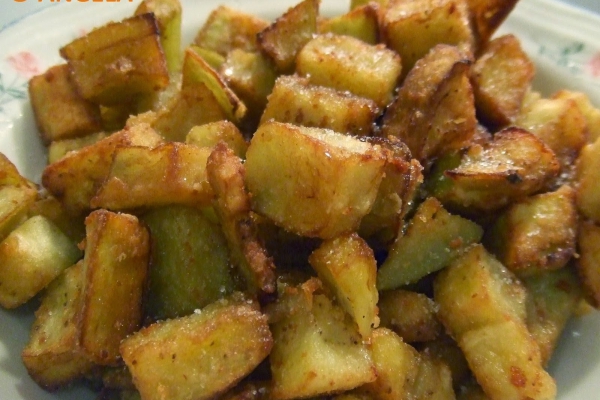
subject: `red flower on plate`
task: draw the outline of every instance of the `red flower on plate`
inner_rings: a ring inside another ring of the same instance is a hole
[[[600,76],[600,52],[598,52],[587,62],[587,66],[591,74],[594,78],[599,78]]]
[[[9,56],[7,60],[11,67],[15,69],[19,74],[28,79],[36,75],[40,74],[41,70],[40,71],[39,63],[36,57],[31,53],[26,51],[22,51],[14,55]]]

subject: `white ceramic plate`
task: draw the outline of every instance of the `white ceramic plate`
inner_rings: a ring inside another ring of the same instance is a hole
[[[131,3],[125,0],[121,2],[85,3],[75,2],[46,5],[42,10],[28,7],[35,12],[0,30],[0,150],[10,158],[26,176],[37,181],[45,162],[45,151],[38,138],[27,96],[26,85],[29,78],[60,62],[58,48],[96,26],[130,15],[139,1]],[[596,106],[600,106],[600,18],[552,0],[523,0],[501,29],[501,33],[512,32],[521,38],[524,47],[537,64],[536,88],[547,95],[560,88],[586,91]],[[550,366],[550,372],[557,380],[560,399],[591,399],[600,397],[600,312],[574,321],[569,326]],[[28,338],[30,326],[35,305],[31,304],[14,311],[0,310],[0,400],[94,399],[94,395],[84,388],[76,388],[53,394],[41,390],[28,376],[21,362],[20,353]],[[280,0],[274,4],[269,0],[248,1],[238,0],[182,0],[184,8],[184,43],[189,43],[209,12],[219,4],[224,4],[271,19],[276,17],[298,1],[292,0]],[[324,15],[338,14],[347,9],[347,1],[323,0],[321,10]]]

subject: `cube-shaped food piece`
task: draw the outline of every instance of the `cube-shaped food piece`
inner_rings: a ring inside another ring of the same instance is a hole
[[[12,231],[0,244],[0,305],[6,308],[15,308],[23,304],[32,298],[43,289],[64,270],[74,264],[81,257],[81,253],[76,244],[48,219],[42,216],[34,216],[29,219]]]
[[[115,150],[110,170],[104,181],[91,201],[92,208],[104,208],[114,210],[123,210],[174,204],[178,204],[202,207],[210,205],[214,195],[207,178],[206,163],[212,149],[176,142],[170,142],[153,148],[138,146],[122,147]]]
[[[526,323],[525,301],[526,293],[524,288],[511,272],[485,250],[483,246],[477,245],[454,262],[437,276],[434,283],[435,299],[439,306],[439,315],[449,334],[455,338],[463,352],[475,377],[490,398],[515,398],[552,399],[556,394],[556,386],[554,381],[544,369],[542,363],[540,348],[528,331]]]
[[[386,158],[382,148],[330,130],[301,127],[275,122],[268,122],[261,125],[254,135],[246,155],[246,184],[252,197],[253,209],[271,219],[278,225],[292,232],[311,237],[331,238],[356,230],[362,217],[368,213],[374,203],[382,177]]]
[[[511,12],[519,0],[467,0],[468,6],[470,13],[470,17],[476,39],[476,48],[483,48],[497,29]]]
[[[555,98],[570,99],[574,100],[585,118],[587,126],[587,143],[593,143],[600,135],[600,110],[592,104],[587,94],[579,92],[563,89],[555,93],[552,97]]]
[[[521,47],[520,42],[516,36],[509,34],[495,39],[488,43],[479,55],[471,71],[471,81],[473,85],[476,105],[481,119],[493,127],[503,127],[514,122],[520,111],[524,97],[530,88],[535,72],[535,66],[528,56]]]
[[[370,136],[373,131],[374,124],[380,109],[374,101],[325,86],[310,85],[309,79],[295,76],[282,76],[277,79],[272,92],[269,96],[267,105],[261,118],[261,123],[271,120],[303,126],[331,129],[337,132],[361,136]]]
[[[29,83],[29,94],[37,126],[43,141],[47,144],[55,140],[76,137],[99,131],[102,127],[99,106],[81,97],[71,80],[69,67],[66,63],[49,68],[44,74],[33,77]]]
[[[479,384],[489,398],[508,399],[512,398],[545,399],[556,399],[556,384],[554,380],[543,368],[538,344],[533,339],[526,328],[512,320],[506,320],[496,324],[488,325],[466,332],[458,341]]]
[[[126,339],[121,346],[122,357],[133,376],[134,383],[144,400],[162,400],[166,398],[173,400],[201,400],[214,398],[233,386],[268,356],[273,342],[266,317],[260,312],[257,302],[250,300],[236,301],[229,298],[216,302],[188,316],[159,322],[143,329]]]
[[[119,346],[122,340],[140,328],[142,320],[142,302],[147,276],[150,252],[149,235],[147,230],[135,216],[124,214],[118,214],[103,210],[98,210],[91,213],[86,219],[86,234],[84,264],[85,274],[84,301],[81,318],[81,332],[80,343],[86,354],[99,365],[117,365],[120,359]]]
[[[420,342],[429,342],[434,340],[439,336],[442,331],[442,327],[437,317],[437,306],[432,299],[421,293],[399,289],[397,290],[381,291],[378,306],[381,326],[392,330],[398,334],[404,341],[409,343]]]
[[[439,307],[438,315],[440,319],[449,330],[450,335],[457,340],[465,332],[477,329],[483,326],[491,326],[506,320],[513,320],[524,324],[526,316],[526,291],[521,281],[482,246],[478,244],[472,247],[436,276],[434,284],[434,299]]]
[[[172,73],[178,72],[181,65],[181,34],[182,12],[182,7],[179,0],[143,0],[138,6],[134,15],[141,15],[149,13],[153,13],[156,19],[159,30],[161,46],[163,50],[169,72]]]
[[[454,46],[444,45],[437,45],[430,50],[415,66],[409,73],[399,91],[397,97],[385,113],[382,126],[382,133],[384,137],[391,135],[399,138],[408,146],[413,156],[423,163],[427,160],[463,146],[474,136],[477,123],[473,93],[469,78],[469,56]]]
[[[197,46],[214,51],[224,56],[234,49],[239,49],[247,51],[256,51],[258,47],[256,38],[258,33],[267,27],[270,24],[265,20],[253,15],[222,5],[214,9],[196,35],[194,42]]]
[[[434,398],[451,400],[455,399],[455,395],[453,385],[451,372],[448,366],[442,361],[435,359],[424,353],[420,353],[418,371],[413,385],[409,393],[416,399],[430,398]]]
[[[431,357],[427,354],[421,354],[390,329],[380,328],[373,331],[371,342],[372,355],[377,373],[377,379],[373,382],[365,384],[356,390],[357,394],[367,395],[366,399],[374,398],[387,400],[404,399],[423,399],[428,398],[449,400],[454,399],[450,369],[442,362]]]
[[[378,191],[376,199],[370,212],[361,221],[358,234],[367,239],[372,246],[387,248],[396,237],[403,222],[404,217],[411,209],[419,187],[423,180],[422,166],[417,160],[413,159],[407,146],[399,140],[393,137],[384,138],[376,136],[367,138],[370,143],[382,145],[390,150],[384,170],[384,177]]]
[[[329,32],[340,35],[351,36],[370,44],[375,44],[379,43],[380,36],[379,27],[379,8],[375,2],[370,2],[355,8],[345,14],[336,16],[320,21],[318,28],[319,33],[325,33]]]
[[[62,203],[48,193],[46,192],[42,192],[39,197],[29,209],[29,216],[32,217],[38,215],[40,215],[50,220],[66,235],[70,238],[72,242],[78,244],[85,238],[85,232],[84,215],[76,216],[70,214],[65,208]]]
[[[76,151],[82,148],[95,143],[107,137],[108,133],[100,131],[76,138],[64,139],[52,141],[48,147],[48,164],[51,164],[57,161],[63,157],[69,152]]]
[[[377,379],[360,387],[357,392],[369,395],[367,398],[376,398],[386,400],[392,400],[405,398],[413,386],[418,372],[419,364],[419,353],[411,346],[407,344],[396,334],[392,331],[386,328],[381,327],[373,330],[371,341],[371,350],[373,360],[377,374]]]
[[[70,153],[56,162],[47,166],[44,170],[42,176],[42,183],[45,188],[64,205],[68,212],[75,214],[81,214],[85,211],[90,209],[90,201],[110,171],[113,155],[117,147],[125,146],[147,146],[152,147],[162,142],[162,138],[147,124],[140,124],[128,127],[78,151]]]
[[[449,213],[435,197],[429,197],[420,205],[408,226],[405,234],[399,235],[391,247],[387,257],[379,269],[377,275],[377,286],[379,290],[387,290],[394,289],[416,282],[428,274],[435,272],[445,267],[473,243],[478,243],[483,234],[483,229],[475,223],[467,219]]]
[[[215,51],[207,48],[195,45],[189,47],[192,47],[196,53],[202,57],[214,70],[219,70],[226,60],[226,56],[222,55]],[[236,51],[235,50],[230,51]]]
[[[4,154],[0,153],[0,241],[4,239],[10,232],[27,219],[29,209],[36,200],[38,196],[37,186],[19,173],[16,167]]]
[[[516,118],[514,124],[531,132],[543,141],[559,158],[563,171],[569,171],[580,150],[587,142],[587,122],[581,110],[574,100],[560,97],[548,99],[541,98],[527,105]]]
[[[36,311],[29,341],[22,352],[22,360],[30,376],[41,386],[49,390],[54,390],[66,386],[76,380],[81,378],[93,368],[94,364],[80,346],[80,318],[83,301],[83,292],[85,277],[83,262],[68,268],[48,286],[42,298],[41,305]]]
[[[358,326],[359,332],[365,341],[370,337],[372,328],[379,326],[379,319],[377,313],[378,292],[376,286],[376,278],[377,264],[373,251],[364,240],[355,233],[324,241],[309,257],[309,262],[316,271],[321,281],[331,289],[340,305],[354,320]]]
[[[322,395],[352,389],[376,379],[376,373],[369,349],[363,342],[354,322],[326,296],[315,292],[320,282],[314,278],[299,286],[285,288],[274,308],[280,308],[273,313],[277,316],[271,325],[274,341],[274,345],[270,357],[273,384],[271,392],[271,399],[290,399]]]
[[[600,178],[600,140],[596,140],[594,143],[588,144],[583,147],[576,162],[576,166],[575,187],[577,191],[576,202],[579,210],[584,216],[597,222],[600,222],[600,188],[597,183]]]
[[[148,227],[151,235],[151,260],[149,273],[148,294],[144,309],[147,319],[156,320],[179,317],[189,314],[233,292],[235,286],[230,271],[230,258],[226,240],[218,224],[214,222],[199,209],[176,205],[178,206],[157,207],[144,214],[141,218]]]
[[[30,208],[37,199],[37,190],[28,186],[16,186],[8,185],[0,187],[0,240],[4,240],[12,231],[27,219],[27,214]]]
[[[391,102],[402,68],[398,54],[382,45],[370,45],[358,39],[349,36],[329,34],[323,34],[315,37],[306,44],[299,53],[296,62],[296,73],[308,77],[311,84],[331,87],[341,91],[348,91],[353,94],[371,99],[380,107],[384,107]]]
[[[586,293],[589,302],[596,308],[600,308],[600,227],[591,221],[581,222],[578,234],[578,249],[579,257],[576,261],[576,265],[578,273]]]
[[[149,122],[153,128],[166,140],[183,142],[189,131],[195,126],[227,119],[227,114],[220,105],[212,91],[205,85],[201,83],[197,85],[189,85],[178,92],[162,107],[155,113],[151,113]]]
[[[4,187],[8,186],[29,188],[34,190],[37,189],[37,186],[27,178],[21,175],[19,171],[15,165],[7,156],[0,152],[0,187]]]
[[[536,274],[564,267],[576,251],[576,238],[578,226],[578,214],[575,202],[575,190],[566,185],[555,191],[535,195],[513,204],[500,215],[487,235],[486,241],[490,249],[505,266],[520,276]]]
[[[426,354],[430,357],[441,361],[449,367],[451,372],[453,384],[455,388],[460,385],[462,394],[462,387],[467,384],[472,376],[469,366],[462,351],[456,342],[450,336],[443,334],[437,339],[424,343],[420,348],[421,354]],[[458,398],[462,400],[468,400],[461,397]]]
[[[319,14],[320,0],[303,0],[293,7],[287,10],[283,15],[278,18],[270,25],[257,34],[257,39],[260,50],[270,58],[274,63],[277,69],[282,72],[288,72],[293,71],[298,53],[303,47],[317,32],[317,18]]]
[[[275,292],[276,284],[275,265],[266,250],[265,246],[259,237],[257,223],[251,211],[251,200],[245,184],[245,169],[240,158],[235,155],[224,143],[219,143],[212,152],[207,162],[207,170],[209,182],[215,193],[214,208],[218,216],[230,250],[233,265],[237,268],[245,280],[247,291],[258,295]]]
[[[221,141],[225,142],[230,149],[232,149],[236,156],[244,159],[248,145],[240,130],[231,122],[226,120],[222,120],[214,122],[196,126],[190,130],[186,137],[186,143],[201,147],[206,147],[213,148]]]
[[[432,194],[445,205],[472,213],[480,211],[490,211],[499,209],[514,201],[522,199],[544,188],[559,173],[560,165],[555,153],[533,134],[521,128],[509,127],[495,134],[492,141],[482,144],[474,144],[458,159],[458,163],[448,167],[443,160],[439,165],[439,170],[431,173],[428,181],[431,186]]]
[[[522,280],[528,294],[527,301],[527,326],[530,333],[539,346],[543,365],[547,365],[555,349],[567,323],[574,314],[583,294],[582,285],[573,268],[568,267],[555,271],[551,271],[533,276],[527,277]]]
[[[227,119],[237,124],[245,115],[248,110],[245,105],[229,87],[222,76],[214,69],[196,52],[193,46],[186,49],[184,58],[182,74],[182,91],[188,89],[196,89],[200,85],[204,85],[209,89],[220,106],[223,110]]]
[[[381,22],[384,40],[390,48],[398,52],[402,60],[402,69],[404,76],[411,70],[417,61],[428,53],[435,45],[442,44],[455,45],[467,50],[473,50],[475,39],[471,28],[468,0],[418,0],[408,1],[392,2],[389,7],[385,8]]]
[[[72,72],[73,80],[83,98],[105,105],[114,105],[135,100],[140,96],[152,94],[168,85],[169,76],[165,58],[160,42],[158,27],[154,14],[150,13],[129,18],[119,22],[112,22],[94,30],[61,48],[61,54],[67,61]]]
[[[277,73],[271,61],[264,55],[258,51],[250,52],[239,49],[234,49],[228,53],[226,59],[218,69],[230,87],[240,98],[248,109],[245,125],[250,125],[252,129],[257,126],[261,116],[267,103],[267,97],[271,92],[275,83]]]

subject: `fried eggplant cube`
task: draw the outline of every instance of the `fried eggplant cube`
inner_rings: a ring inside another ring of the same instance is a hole
[[[387,290],[394,289],[416,282],[427,275],[445,267],[471,244],[479,242],[483,234],[483,229],[475,223],[467,219],[449,213],[435,197],[429,197],[419,207],[410,222],[405,234],[399,235],[391,247],[388,256],[379,269],[377,275],[377,286],[379,290]]]
[[[481,144],[472,144],[452,167],[446,169],[443,161],[439,164],[441,171],[434,171],[429,175],[428,184],[432,194],[446,206],[473,213],[497,210],[515,201],[520,200],[545,188],[560,170],[560,164],[554,152],[533,134],[521,128],[509,127],[495,134],[492,141]]]
[[[161,400],[167,398],[173,400],[196,400],[211,399],[231,388],[268,356],[273,344],[273,340],[266,318],[260,311],[256,301],[224,299],[211,304],[200,310],[184,317],[158,322],[143,329],[124,340],[121,346],[121,354],[133,377],[133,381],[144,400]]]
[[[90,209],[90,202],[110,171],[113,155],[117,147],[126,146],[145,146],[154,147],[164,140],[147,124],[139,124],[134,126],[128,127],[76,152],[72,152],[44,169],[42,176],[42,185],[56,198],[63,204],[68,212],[74,215],[79,215]]]
[[[60,50],[62,57],[67,60],[72,73],[73,81],[82,97],[102,105],[116,105],[138,100],[141,96],[153,94],[167,86],[170,81],[165,57],[161,46],[157,23],[153,13],[149,13],[129,18],[120,22],[113,22],[93,30],[86,35],[71,42]]]
[[[404,76],[412,69],[416,62],[428,53],[430,49],[439,44],[443,44],[459,46],[464,50],[473,51],[475,40],[471,27],[469,17],[469,12],[467,0],[417,0],[392,2],[384,10],[381,22],[384,40],[390,48],[398,52],[402,61],[402,69]]]
[[[455,149],[460,148],[475,135],[476,119],[473,93],[469,80],[470,56],[462,52],[456,46],[438,45],[433,48],[421,59],[416,64],[404,81],[396,98],[385,113],[382,126],[382,135],[386,137],[392,135],[402,140],[410,149],[412,156],[423,163],[429,159]]]
[[[4,239],[8,234],[27,219],[29,210],[38,198],[38,191],[36,185],[20,174],[16,167],[4,154],[0,153],[0,241]]]
[[[371,398],[388,400],[399,399],[427,399],[454,400],[454,395],[450,370],[447,366],[438,360],[431,358],[426,354],[422,354],[406,343],[394,332],[385,328],[374,329],[371,347],[378,378],[373,382],[365,384],[355,391],[359,394],[367,394]]]
[[[172,75],[180,70],[182,60],[181,47],[182,6],[179,0],[143,0],[137,8],[134,15],[141,15],[149,13],[153,13],[156,19],[159,30],[161,46],[164,54],[168,70]]]
[[[109,135],[105,132],[101,131],[100,132],[92,133],[81,137],[75,138],[56,140],[52,141],[48,147],[48,164],[51,164],[59,160],[72,151],[76,151],[82,148],[95,143],[107,137]]]
[[[267,98],[272,91],[277,77],[277,74],[272,63],[268,58],[258,51],[250,52],[239,49],[234,49],[228,53],[226,58],[223,63],[218,69],[231,89],[236,93],[248,109],[246,119],[250,121],[245,122],[252,127],[256,127],[267,103]]]
[[[214,208],[218,216],[230,250],[233,263],[245,280],[247,291],[258,295],[274,293],[276,288],[275,266],[258,234],[258,228],[251,209],[251,200],[245,184],[245,169],[241,159],[236,156],[224,143],[219,143],[212,152],[207,162],[207,170],[209,182],[215,193]]]
[[[381,326],[393,330],[407,343],[424,342],[429,342],[438,338],[442,331],[442,327],[437,317],[437,306],[432,299],[421,293],[406,290],[398,289],[396,290],[382,291],[380,294],[380,299],[378,304]]]
[[[508,34],[495,39],[488,43],[474,64],[471,73],[471,80],[473,87],[478,115],[482,120],[493,127],[504,127],[513,123],[520,112],[524,97],[529,90],[535,73],[535,66],[528,56],[523,50],[518,39],[513,35]]]
[[[141,327],[142,319],[142,303],[148,270],[150,251],[149,233],[136,217],[126,214],[118,214],[103,210],[98,210],[91,213],[86,219],[86,230],[85,253],[83,262],[85,275],[84,295],[81,319],[81,332],[80,343],[86,354],[99,365],[117,365],[120,360],[119,346],[121,341]]]
[[[377,379],[358,388],[357,393],[366,394],[368,399],[375,398],[385,400],[407,399],[411,389],[415,382],[418,373],[419,363],[419,353],[414,348],[403,341],[403,339],[391,330],[383,327],[381,327],[373,330],[371,341],[371,350],[373,360],[377,374]]]
[[[578,249],[579,257],[576,261],[576,265],[578,273],[585,291],[586,297],[590,303],[596,308],[600,308],[600,227],[593,222],[589,221],[585,221],[580,224],[578,235]]]
[[[274,343],[270,358],[272,377],[272,389],[270,394],[272,399],[290,399],[315,396],[349,390],[375,380],[376,376],[375,368],[368,348],[363,342],[353,321],[325,295],[316,293],[321,282],[314,278],[297,287],[285,287],[275,305],[274,317],[270,321]]]
[[[124,147],[116,149],[109,172],[96,194],[90,201],[92,208],[104,208],[112,210],[127,210],[177,204],[201,207],[210,205],[214,195],[207,178],[206,163],[211,150],[205,147],[199,147],[183,143],[171,142],[151,148],[139,146]]]
[[[273,61],[278,71],[285,73],[293,71],[296,61],[297,54],[311,39],[317,32],[317,22],[319,11],[320,0],[303,0],[295,6],[289,9],[271,24],[257,34],[257,38],[259,47],[262,52]]]
[[[83,302],[85,279],[85,272],[82,261],[68,268],[48,286],[42,298],[41,305],[36,311],[29,341],[23,350],[21,356],[24,364],[29,374],[40,386],[49,390],[56,390],[82,378],[86,373],[90,372],[95,365],[83,350],[80,344],[80,321]]]
[[[248,145],[242,133],[231,121],[224,120],[214,122],[196,126],[191,129],[187,134],[185,142],[200,147],[204,147],[213,148],[221,141],[225,142],[229,148],[233,150],[236,156],[244,159]]]
[[[309,262],[316,271],[322,282],[332,290],[339,305],[351,316],[358,326],[358,330],[364,340],[368,340],[374,327],[379,326],[379,319],[377,315],[377,304],[379,296],[376,286],[376,278],[377,264],[373,251],[363,239],[357,233],[351,234],[324,241],[309,257]]]
[[[582,285],[573,268],[568,267],[558,270],[527,277],[522,280],[528,293],[527,304],[527,326],[530,333],[539,346],[543,365],[547,365],[555,349],[567,323],[574,314],[583,294]]]
[[[569,172],[581,149],[587,142],[587,122],[580,108],[574,100],[566,98],[553,98],[549,99],[541,98],[525,106],[516,118],[514,124],[529,131],[545,143],[556,155],[561,163],[561,172]]]
[[[373,100],[381,109],[390,103],[399,80],[401,69],[400,57],[394,52],[382,45],[371,45],[353,37],[328,33],[316,36],[308,42],[299,52],[296,61],[296,71],[299,75],[307,77],[311,84],[335,88],[340,91],[347,91],[356,95]]]
[[[230,269],[230,257],[225,238],[218,224],[205,215],[205,211],[190,207],[176,205],[153,208],[140,218],[148,226],[151,237],[151,258],[149,274],[148,293],[145,309],[146,317],[152,321],[179,317],[190,314],[199,309],[232,293],[236,287]]]
[[[586,93],[563,89],[555,93],[551,98],[569,99],[574,100],[582,113],[587,125],[587,143],[593,143],[600,135],[600,109],[596,108],[591,102]]]
[[[485,325],[493,325],[508,319],[524,323],[526,316],[526,291],[522,284],[513,273],[505,267],[481,245],[477,243],[445,269],[438,274],[434,283],[434,299],[440,307],[438,315],[443,323],[450,328],[449,332],[453,338],[458,339],[463,332],[473,330]]]
[[[0,305],[6,308],[15,308],[27,302],[43,289],[64,270],[77,262],[81,256],[81,252],[73,241],[69,238],[54,224],[48,219],[42,216],[33,216],[15,229],[0,243]]]
[[[555,191],[535,195],[513,204],[502,213],[486,236],[486,242],[491,250],[505,266],[519,276],[538,274],[564,267],[576,251],[576,238],[578,226],[578,215],[575,203],[575,191],[569,186],[564,186]]]
[[[393,137],[383,138],[376,136],[367,139],[370,143],[382,145],[390,150],[384,170],[384,177],[378,191],[376,199],[370,212],[362,220],[358,231],[361,236],[368,239],[369,243],[376,248],[388,248],[397,236],[405,216],[411,209],[417,194],[417,190],[423,181],[423,167],[417,160],[413,159],[407,146],[399,140]]]
[[[265,20],[254,15],[250,14],[222,5],[214,9],[208,17],[204,24],[197,33],[194,40],[194,44],[202,48],[214,51],[224,57],[232,50],[237,49],[253,52],[258,50],[257,35],[270,24]]]
[[[81,97],[71,80],[69,67],[66,63],[50,67],[44,74],[33,77],[29,82],[29,95],[37,126],[44,144],[48,144],[53,141],[81,136],[100,131],[102,126],[99,106]]]
[[[588,218],[596,222],[600,222],[600,188],[597,184],[600,178],[600,140],[596,140],[595,142],[585,145],[581,150],[576,162],[576,170],[574,186],[577,192],[576,201],[578,209],[584,217]]]
[[[274,223],[294,233],[312,237],[331,238],[356,230],[362,217],[369,212],[377,195],[378,188],[383,177],[386,157],[382,148],[330,130],[302,127],[270,121],[261,125],[254,135],[246,155],[246,183],[252,198],[253,210],[272,219]]]
[[[245,116],[247,109],[245,105],[229,87],[222,76],[207,63],[200,55],[195,52],[194,47],[188,47],[185,52],[182,76],[182,91],[188,88],[192,89],[202,85],[209,89],[224,112],[227,119],[237,124]]]
[[[227,119],[227,115],[219,104],[215,96],[205,84],[199,84],[192,87],[182,88],[174,97],[169,100],[165,106],[153,114],[150,122],[153,128],[167,141],[180,142],[185,141],[186,136],[193,127],[209,123]]]
[[[360,136],[370,136],[373,131],[374,124],[380,110],[374,101],[324,86],[311,85],[309,79],[296,76],[281,76],[277,80],[269,97],[267,105],[261,118],[261,124],[270,120],[302,126],[331,129],[337,132]]]
[[[480,48],[484,47],[497,29],[511,12],[519,0],[467,0],[468,6],[470,13],[470,18],[476,38],[476,47]]]
[[[434,291],[435,299],[439,306],[439,316],[450,335],[455,338],[463,352],[475,377],[488,396],[500,399],[515,398],[550,399],[556,397],[556,384],[543,367],[540,348],[528,331],[525,320],[526,316],[525,306],[526,290],[514,275],[480,245],[476,245],[457,259],[437,276],[434,283]]]
[[[379,12],[380,8],[374,1],[369,3],[356,7],[347,13],[342,15],[336,16],[320,21],[318,28],[319,33],[325,33],[329,32],[340,35],[351,36],[373,45],[379,43],[380,39],[379,24]]]
[[[66,236],[70,238],[73,243],[78,244],[85,238],[85,225],[84,223],[85,215],[75,216],[71,215],[58,200],[46,192],[42,192],[39,197],[29,209],[29,217],[40,215],[48,219],[58,227]]]

